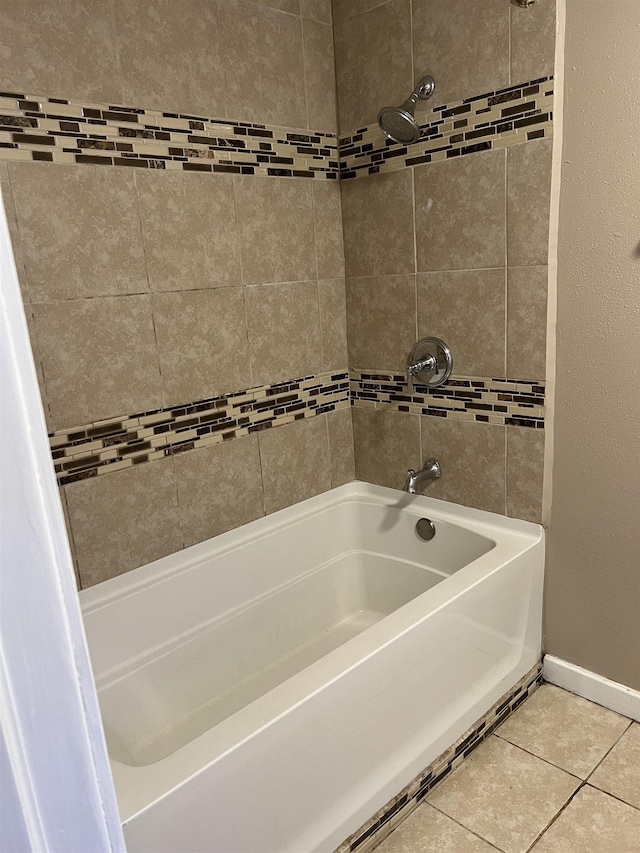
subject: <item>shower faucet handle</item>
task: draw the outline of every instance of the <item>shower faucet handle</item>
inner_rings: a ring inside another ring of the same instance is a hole
[[[453,367],[453,357],[450,349],[441,339],[433,337],[427,337],[417,342],[411,352],[406,369],[410,393],[414,392],[414,384],[417,382],[430,388],[436,387],[445,383],[450,377]]]
[[[414,376],[419,373],[424,371],[435,372],[437,368],[437,360],[435,356],[431,355],[427,355],[425,358],[409,365],[406,370],[410,376]]]

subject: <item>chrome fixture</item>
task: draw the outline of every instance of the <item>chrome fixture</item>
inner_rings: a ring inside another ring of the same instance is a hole
[[[378,123],[381,130],[390,141],[404,144],[408,144],[418,141],[420,134],[420,128],[414,117],[416,104],[419,99],[426,100],[432,96],[435,89],[435,82],[431,76],[425,76],[418,83],[410,96],[404,103],[397,107],[388,106],[381,109],[378,115]]]
[[[403,488],[404,491],[410,494],[416,494],[416,487],[425,480],[438,480],[442,475],[441,467],[437,460],[433,458],[429,458],[424,464],[422,468],[417,472],[413,469],[408,469],[407,473],[408,477]]]
[[[436,387],[443,384],[450,377],[453,367],[453,357],[450,349],[440,338],[428,337],[418,341],[411,351],[407,368],[408,381],[411,392],[415,383],[431,387]]]
[[[524,8],[527,8],[533,5],[538,1],[536,0],[514,0],[514,4]]]
[[[420,518],[416,524],[415,528],[417,536],[424,541],[430,541],[435,536],[436,532],[435,526],[431,520],[427,518]]]

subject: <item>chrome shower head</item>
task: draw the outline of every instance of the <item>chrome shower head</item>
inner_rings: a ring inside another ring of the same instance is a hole
[[[398,107],[385,107],[378,113],[378,123],[381,130],[389,140],[400,143],[409,144],[417,141],[420,135],[419,127],[414,117],[415,108],[418,99],[425,100],[432,96],[435,89],[435,83],[432,77],[426,76],[421,79],[408,99]]]

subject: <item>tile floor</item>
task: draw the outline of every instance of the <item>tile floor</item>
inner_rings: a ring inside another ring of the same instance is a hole
[[[522,853],[640,853],[640,724],[552,685],[544,684],[442,784],[431,793],[425,802],[377,848],[377,853]]]

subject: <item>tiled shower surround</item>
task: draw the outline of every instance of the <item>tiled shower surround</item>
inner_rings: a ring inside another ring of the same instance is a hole
[[[0,1],[0,48],[6,45],[0,78],[0,161],[0,176],[80,586],[90,585],[357,477],[395,487],[425,455],[438,455],[446,475],[429,490],[435,496],[539,521],[541,508],[545,373],[546,267],[555,7],[550,0],[520,11],[504,0],[388,0],[382,3],[317,0],[185,0],[181,3],[63,0],[43,15],[40,0]],[[436,77],[436,97],[417,112],[425,137],[409,149],[386,143],[372,122],[383,103],[400,103],[424,72]],[[443,336],[455,354],[454,377],[443,389],[409,393],[403,371],[410,348],[423,335]]]
[[[3,159],[67,163],[266,176],[338,179],[337,143],[335,134],[271,127],[264,125],[103,104],[85,104],[18,93],[0,93],[0,147]]]

